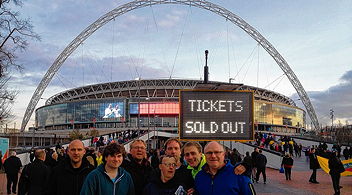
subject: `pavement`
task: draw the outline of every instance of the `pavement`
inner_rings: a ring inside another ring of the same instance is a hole
[[[291,177],[292,180],[286,180],[284,174],[275,169],[268,168],[266,169],[267,181],[264,185],[262,177],[261,175],[258,183],[253,184],[258,195],[297,195],[333,195],[334,193],[332,182],[330,175],[326,173],[320,169],[317,172],[317,180],[320,184],[313,184],[308,181],[312,172],[309,168],[309,162],[306,161],[305,156],[301,156],[303,157],[294,158],[294,166],[292,170]],[[352,177],[341,177],[340,182],[340,186],[342,186],[341,195],[352,194]]]
[[[284,174],[280,173],[277,169],[266,168],[267,181],[264,185],[262,176],[260,176],[259,183],[255,183],[254,186],[257,194],[260,195],[330,195],[334,194],[334,192],[330,175],[326,173],[320,169],[317,172],[317,181],[321,183],[317,184],[312,184],[308,182],[309,179],[312,172],[309,168],[309,162],[306,162],[305,156],[298,158],[294,158],[294,166],[292,170],[292,180],[287,181]],[[352,177],[341,177],[339,185],[343,187],[341,190],[341,195],[348,195],[352,194]],[[0,173],[0,195],[6,194],[6,177],[4,173]]]

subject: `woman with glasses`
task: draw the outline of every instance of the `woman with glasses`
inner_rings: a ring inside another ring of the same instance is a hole
[[[164,155],[160,157],[160,159],[159,170],[155,172],[151,178],[149,184],[148,183],[144,189],[143,195],[179,195],[187,194],[184,189],[185,185],[184,183],[174,179],[175,171],[176,171],[177,161],[176,157]]]

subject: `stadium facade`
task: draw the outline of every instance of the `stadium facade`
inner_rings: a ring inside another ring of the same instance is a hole
[[[254,93],[254,114],[255,130],[261,130],[292,133],[299,132],[305,129],[305,120],[306,116],[305,111],[297,107],[294,101],[290,98],[276,92],[260,88],[240,84],[220,82],[210,82],[206,85],[200,80],[168,79],[161,79],[157,80],[135,80],[97,84],[71,89],[57,94],[51,97],[46,101],[45,105],[36,110],[36,128],[39,130],[63,130],[76,129],[101,128],[138,127],[171,128],[177,128],[178,124],[179,110],[179,101],[178,103],[179,90],[188,89],[217,90],[252,90]],[[140,122],[138,125],[138,118]]]

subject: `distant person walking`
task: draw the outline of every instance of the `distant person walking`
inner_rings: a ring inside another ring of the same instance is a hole
[[[262,154],[262,150],[259,150],[259,154],[257,156],[255,161],[257,162],[255,163],[257,168],[256,179],[256,183],[258,183],[260,174],[262,173],[264,182],[265,185],[266,183],[266,170],[265,172],[266,168],[267,160],[266,156]]]
[[[6,159],[4,163],[4,167],[7,179],[7,194],[11,194],[11,186],[12,188],[12,193],[16,193],[18,179],[18,175],[21,167],[22,167],[22,164],[20,160],[16,155],[16,153],[15,151],[11,151],[10,153],[10,157]]]
[[[291,168],[292,170],[294,160],[293,159],[289,153],[286,153],[282,160],[281,167],[283,167],[285,171],[285,174],[286,180],[291,180]]]
[[[339,195],[340,193],[340,174],[345,171],[345,169],[341,161],[338,156],[338,151],[330,153],[329,160],[328,162],[330,171],[329,173],[331,177],[333,185],[334,191],[335,191],[335,195]]]
[[[345,159],[345,160],[349,159],[350,154],[349,153],[349,148],[348,150],[347,145],[343,151],[343,155]]]
[[[316,150],[317,149],[313,148],[312,147],[311,152],[309,156],[310,162],[310,169],[312,169],[313,170],[311,176],[309,180],[310,183],[318,184],[319,183],[316,179],[317,168],[318,170],[320,167],[317,157],[316,152],[315,154]]]
[[[253,161],[252,166],[252,182],[254,182],[256,177],[257,168],[256,167],[256,158],[259,153],[259,148],[255,147],[257,148],[254,148],[254,151],[251,153],[252,163]]]

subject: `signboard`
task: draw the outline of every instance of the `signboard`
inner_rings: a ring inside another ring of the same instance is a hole
[[[107,102],[100,104],[100,116],[104,119],[115,119],[119,118],[124,117],[124,102],[122,101],[118,101],[114,102]]]
[[[0,159],[0,160],[4,160],[6,159],[8,154],[7,154],[9,147],[9,138],[6,138],[0,137],[0,150],[2,154],[3,159]]]
[[[180,139],[189,140],[253,140],[254,135],[253,120],[253,106],[254,96],[252,91],[220,91],[180,90],[179,100],[180,104],[179,131]]]

